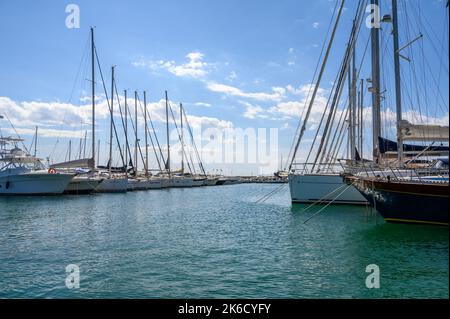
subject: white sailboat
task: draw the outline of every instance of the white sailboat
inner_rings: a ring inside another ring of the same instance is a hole
[[[356,158],[355,132],[354,129],[356,125],[356,91],[357,71],[355,67],[355,48],[357,36],[357,30],[361,24],[364,10],[363,6],[359,6],[356,14],[352,31],[345,54],[343,63],[339,72],[338,77],[334,91],[332,89],[331,109],[328,116],[328,121],[325,126],[321,142],[317,151],[316,159],[313,164],[297,164],[299,167],[294,162],[299,146],[305,132],[308,121],[324,72],[344,6],[344,1],[342,1],[338,10],[333,28],[316,82],[310,99],[308,108],[296,141],[289,167],[289,173],[288,178],[292,203],[312,203],[314,202],[344,204],[367,204],[366,199],[352,186],[345,183],[340,175],[343,171],[330,169],[330,163],[321,163],[320,159],[324,158],[325,149],[329,142],[324,137],[331,132],[330,128],[333,124],[335,112],[343,89],[346,75],[348,74],[349,86],[349,106],[348,110],[349,134],[349,145],[351,152],[351,159],[355,164]],[[334,136],[329,146],[329,150],[333,149]],[[315,146],[314,142],[310,149]],[[353,59],[353,66],[350,65]]]

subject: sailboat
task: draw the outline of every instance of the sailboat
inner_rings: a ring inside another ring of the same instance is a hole
[[[92,115],[92,156],[89,162],[89,167],[95,175],[98,178],[102,179],[98,186],[95,188],[95,192],[102,193],[121,193],[126,192],[127,180],[119,174],[114,174],[111,170],[111,160],[108,164],[110,168],[108,171],[98,170],[96,166],[95,155],[96,146],[95,145],[95,134],[96,130],[95,125],[95,67],[95,58],[98,58],[94,41],[94,29],[91,27],[90,31],[91,35],[91,77],[92,75],[91,84]],[[111,99],[111,105],[107,99],[110,114],[111,131],[113,124],[113,103],[114,97],[112,94]],[[112,145],[112,134],[109,138]]]
[[[366,199],[352,186],[347,186],[340,175],[342,171],[342,166],[323,161],[327,144],[329,153],[337,153],[342,140],[338,143],[341,133],[335,141],[336,133],[330,144],[331,130],[347,75],[349,82],[349,106],[346,114],[350,112],[356,113],[355,88],[356,83],[355,52],[358,30],[362,24],[364,8],[360,0],[354,21],[353,27],[335,85],[330,96],[330,109],[322,137],[316,157],[313,163],[296,163],[295,159],[307,126],[309,117],[314,104],[327,63],[344,7],[345,1],[341,1],[335,20],[334,25],[321,65],[316,82],[313,88],[307,111],[295,142],[291,151],[288,179],[292,203],[315,203],[352,204],[363,205],[367,203]],[[349,124],[349,141],[351,152],[351,163],[356,165],[357,153],[355,144],[355,137],[350,134],[356,125],[356,121]],[[345,119],[342,123],[341,131],[345,129],[344,125]],[[315,136],[319,134],[320,125]],[[355,117],[350,115],[349,121]],[[312,144],[310,154],[315,144]],[[324,113],[322,119],[326,118]],[[350,65],[353,60],[353,67]]]
[[[58,173],[53,169],[46,170],[42,164],[40,159],[27,153],[18,147],[16,143],[23,142],[24,139],[8,137],[0,137],[0,195],[51,195],[62,194],[65,189],[74,176],[74,174],[64,173]],[[10,150],[5,147],[10,144],[15,145]]]
[[[449,143],[449,127],[434,125],[414,125],[402,119],[402,95],[400,61],[401,50],[415,42],[411,42],[399,49],[399,30],[397,0],[392,0],[392,17],[385,21],[392,22],[394,58],[397,126],[397,142],[387,143],[389,147],[380,143],[379,148],[381,153],[382,148],[394,149],[397,154],[396,168],[383,172],[379,172],[370,176],[352,175],[345,176],[345,180],[349,185],[353,185],[383,217],[388,222],[439,225],[449,225],[449,189],[448,146],[443,146],[433,147],[434,141]],[[411,170],[410,176],[398,176],[397,171],[406,167],[413,160],[429,152],[442,152],[446,154],[445,158],[434,162],[430,167]],[[404,144],[405,141],[420,141],[432,144],[424,147],[413,145]],[[420,153],[409,160],[405,151]],[[380,138],[378,142],[384,142]]]

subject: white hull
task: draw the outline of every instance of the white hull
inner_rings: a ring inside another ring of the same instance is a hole
[[[228,179],[230,180],[226,180],[223,184],[224,185],[231,185],[240,184],[241,182],[240,180]]]
[[[320,201],[321,203],[348,204],[362,205],[367,203],[364,197],[352,186],[348,186],[340,175],[336,174],[289,174],[289,184],[292,202],[295,203],[314,203]]]
[[[15,174],[7,174],[7,172],[0,175],[0,195],[45,195],[62,194],[64,190],[72,179],[74,175],[72,174],[50,174],[44,171],[42,172],[32,172],[14,175]]]
[[[171,184],[171,180],[168,178],[161,178],[161,188],[169,188]]]
[[[151,178],[147,180],[146,179],[147,189],[161,189],[162,187],[162,179],[158,178]]]
[[[206,179],[196,179],[194,180],[193,181],[192,187],[193,185],[193,187],[197,187],[204,186],[206,181]]]
[[[188,178],[184,177],[180,178],[175,177],[170,179],[170,185],[169,187],[179,188],[182,187],[192,187],[193,185],[194,180],[192,178]]]
[[[205,186],[213,186],[217,184],[218,178],[209,178],[205,180],[204,183]]]
[[[127,179],[123,178],[105,178],[99,185],[96,189],[95,192],[102,193],[123,193],[127,191]]]
[[[82,177],[77,177],[77,176],[73,178],[65,189],[63,194],[88,194],[93,192],[99,185],[102,181],[103,180],[98,178]]]
[[[127,182],[127,190],[130,191],[145,190],[146,188],[145,180],[137,179],[128,179]]]
[[[156,178],[150,178],[148,179],[128,179],[128,183],[127,190],[132,191],[140,190],[155,189],[161,189],[162,187],[162,179]]]

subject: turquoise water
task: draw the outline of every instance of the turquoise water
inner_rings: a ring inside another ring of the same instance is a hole
[[[85,196],[39,197],[0,197],[0,298],[234,298],[445,298],[449,298],[449,255],[448,228],[437,227],[387,224],[368,208],[346,206],[330,207],[304,225],[305,220],[317,210],[301,211],[305,206],[291,204],[287,187],[263,203],[255,204],[257,199],[280,185],[244,184],[202,188],[143,191],[124,194],[104,194]],[[380,269],[380,289],[368,289],[365,284],[366,274],[365,269],[368,264],[377,264]],[[77,264],[80,270],[80,289],[68,289],[65,285],[66,274],[65,269],[68,264]]]

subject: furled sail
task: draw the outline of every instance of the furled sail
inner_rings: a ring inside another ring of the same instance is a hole
[[[418,125],[412,124],[406,120],[400,121],[400,133],[403,140],[414,141],[449,141],[449,126],[429,125]]]
[[[50,165],[51,168],[84,168],[91,167],[95,164],[92,163],[94,163],[92,158],[84,158],[86,159],[81,159],[70,161],[63,162]]]
[[[410,152],[412,153],[417,152],[417,153],[425,151],[428,153],[444,153],[449,151],[449,146],[425,146],[421,145],[403,144],[403,148],[404,152]],[[380,153],[383,154],[390,152],[398,152],[398,143],[385,138],[378,137],[379,143]]]

